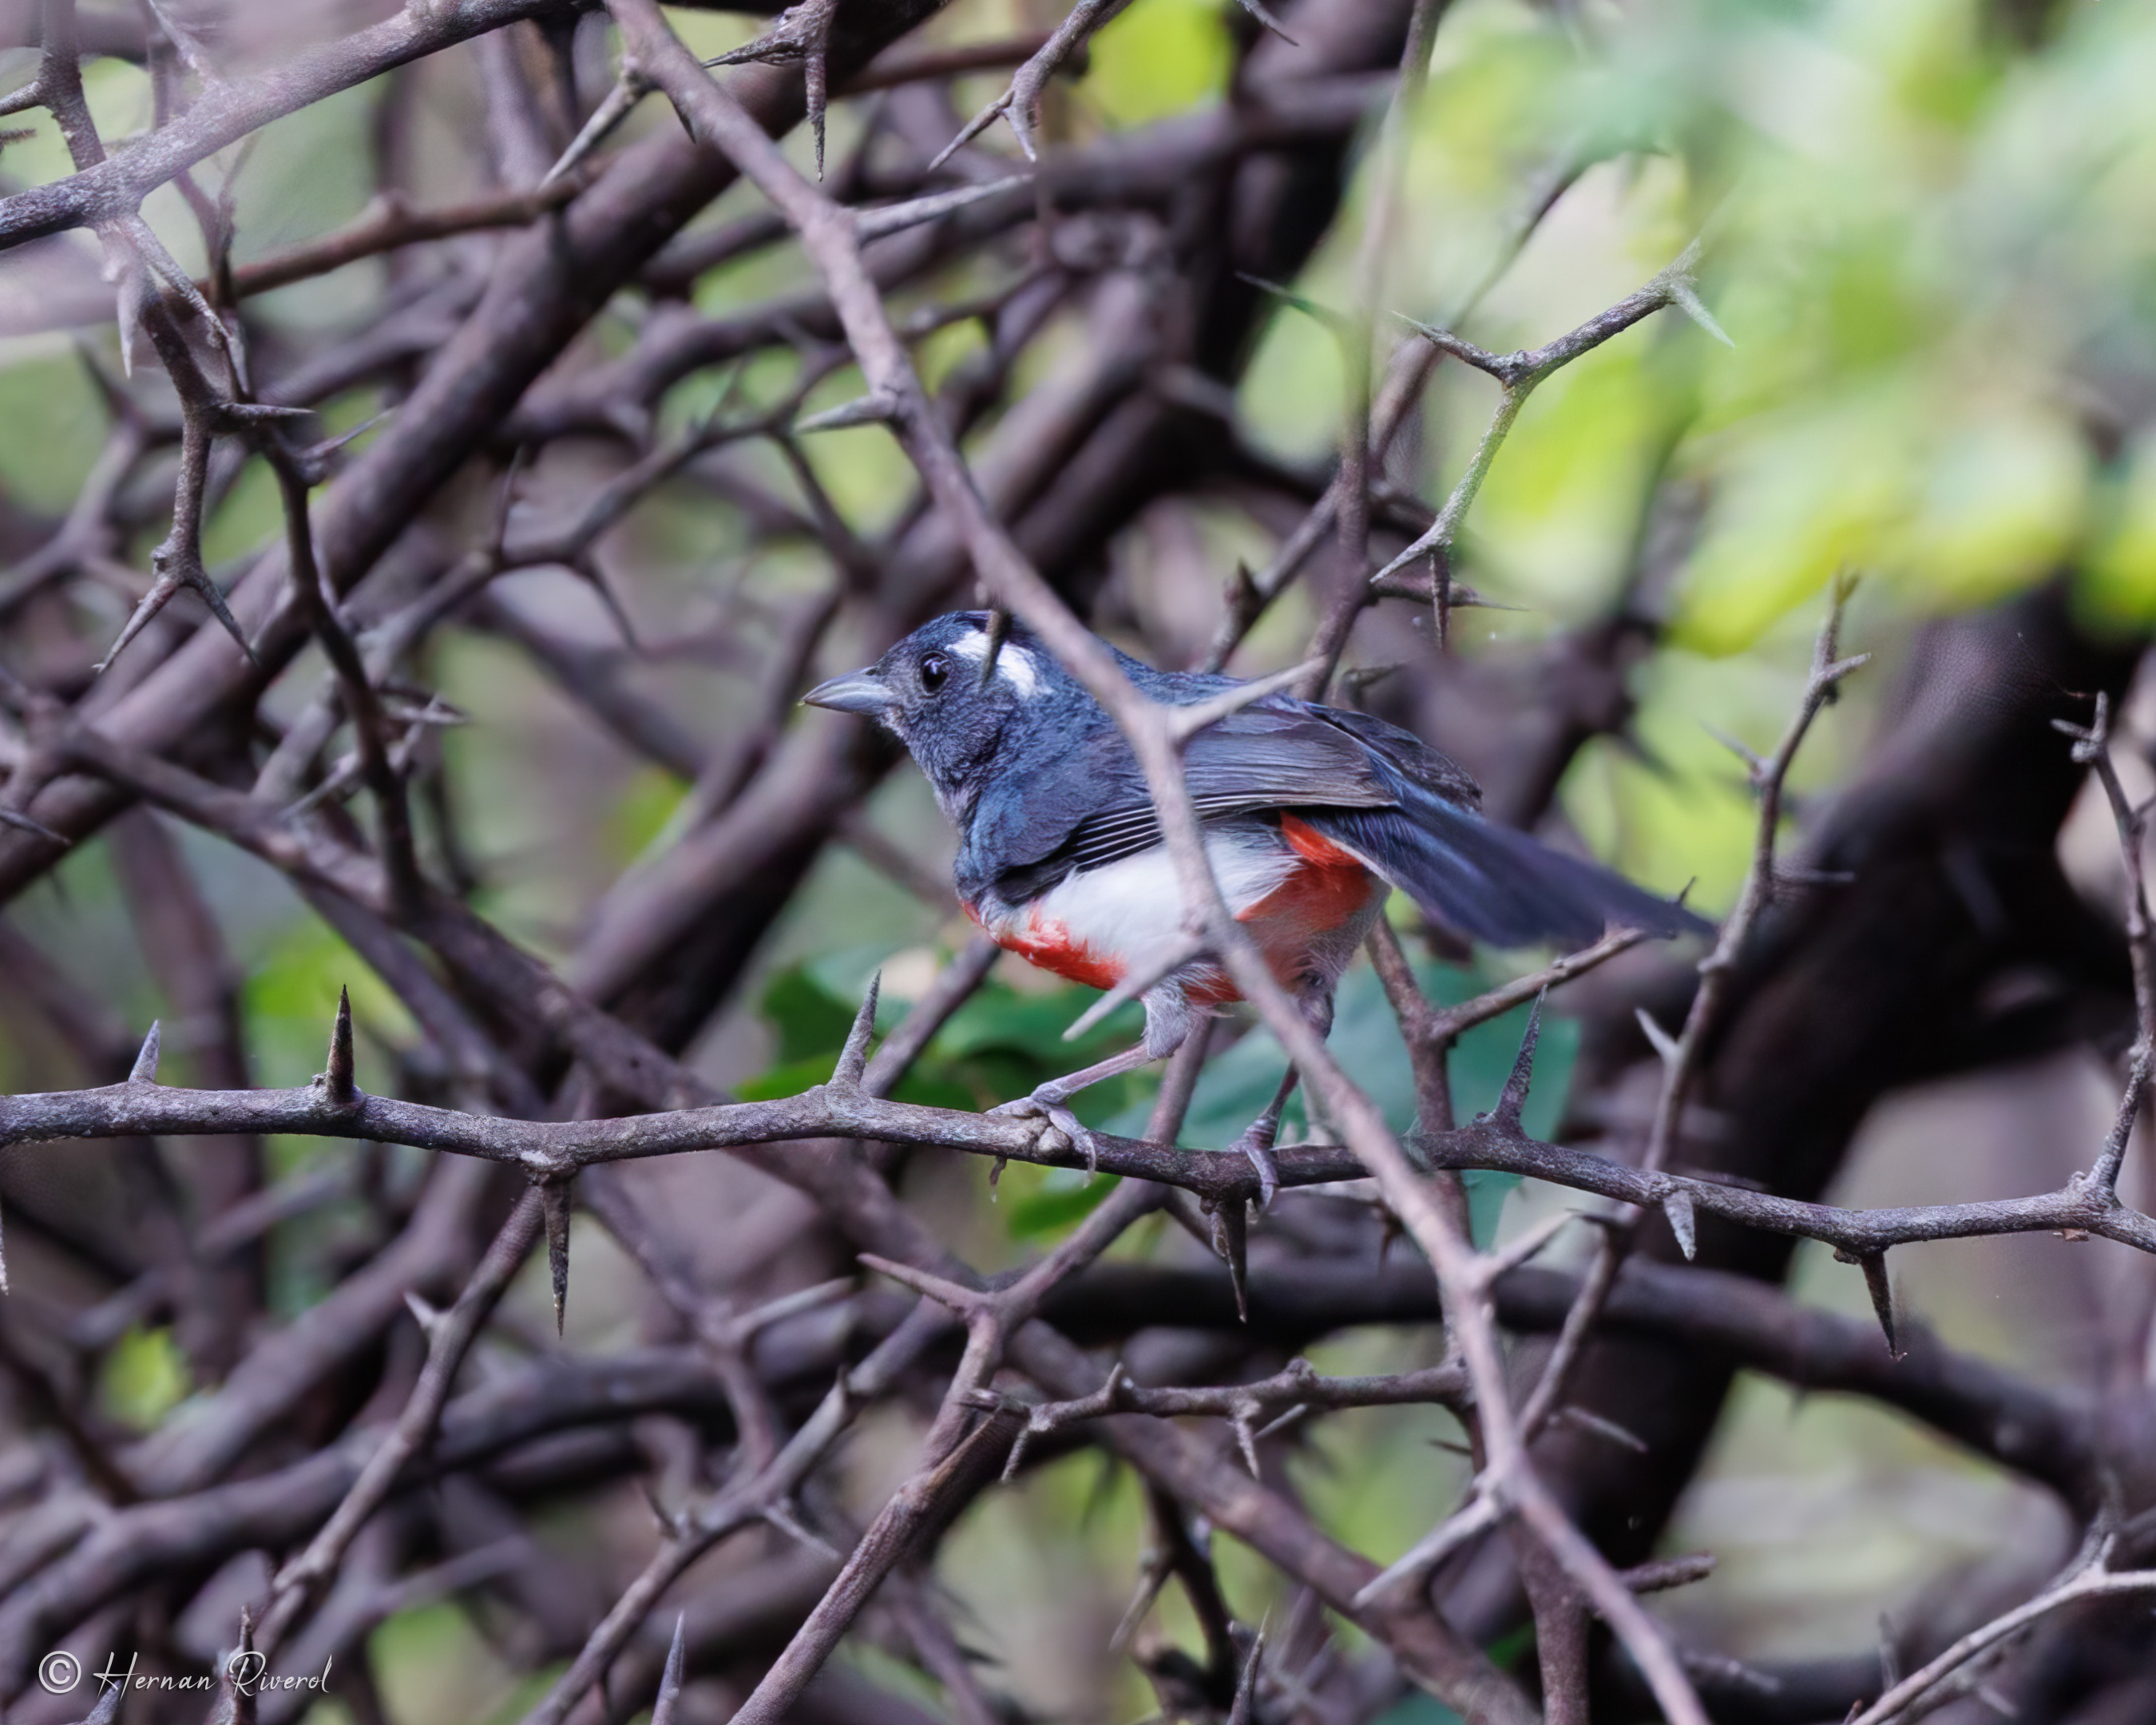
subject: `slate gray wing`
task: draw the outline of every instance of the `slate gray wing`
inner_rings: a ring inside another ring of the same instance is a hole
[[[1360,711],[1313,706],[1304,708],[1307,713],[1352,736],[1358,742],[1377,754],[1407,779],[1445,800],[1474,810],[1481,806],[1481,788],[1460,764],[1433,748],[1412,732]]]
[[[1185,757],[1185,781],[1200,818],[1209,822],[1289,808],[1372,809],[1393,807],[1398,799],[1360,741],[1298,704],[1260,703],[1241,711],[1194,738]],[[1134,758],[1124,746],[1116,762],[1092,753],[1085,768],[1096,811],[1074,823],[1054,822],[1062,838],[1052,849],[1033,845],[1009,887],[1025,896],[1045,890],[1069,872],[1100,867],[1151,849],[1161,843],[1160,827]],[[1024,798],[1029,804],[1070,806],[1070,791],[1034,787]]]

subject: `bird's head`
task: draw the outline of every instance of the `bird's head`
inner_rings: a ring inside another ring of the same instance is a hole
[[[966,611],[937,618],[895,644],[872,665],[825,681],[803,696],[807,704],[876,719],[905,743],[948,810],[957,816],[971,805],[982,775],[1017,724],[1038,719],[1051,724],[1075,685],[1021,624],[1014,624],[991,662],[991,614]]]

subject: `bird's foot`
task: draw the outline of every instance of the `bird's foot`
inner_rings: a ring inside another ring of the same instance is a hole
[[[1233,1152],[1240,1152],[1250,1161],[1258,1177],[1260,1187],[1260,1209],[1268,1209],[1278,1187],[1278,1170],[1271,1153],[1278,1132],[1278,1120],[1262,1116],[1246,1129],[1229,1148]]]
[[[1082,1125],[1067,1106],[1064,1095],[1052,1086],[1044,1086],[1030,1095],[989,1109],[990,1117],[1039,1119],[1065,1138],[1071,1147],[1084,1156],[1089,1176],[1098,1174],[1098,1142],[1091,1132]]]

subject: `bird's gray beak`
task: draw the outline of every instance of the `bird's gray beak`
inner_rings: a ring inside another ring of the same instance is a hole
[[[889,685],[871,669],[848,673],[821,684],[802,697],[803,703],[838,711],[878,718],[896,704],[897,697]]]

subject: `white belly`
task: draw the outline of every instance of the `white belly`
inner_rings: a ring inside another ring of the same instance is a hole
[[[1146,959],[1180,936],[1185,926],[1183,894],[1173,861],[1163,845],[1069,877],[1025,906],[996,907],[988,925],[991,934],[1012,933],[1039,942],[1060,937],[1118,967]],[[1269,833],[1246,829],[1208,834],[1207,855],[1231,911],[1238,916],[1281,886],[1301,860]]]

